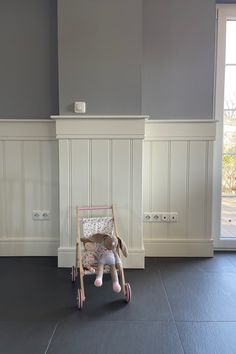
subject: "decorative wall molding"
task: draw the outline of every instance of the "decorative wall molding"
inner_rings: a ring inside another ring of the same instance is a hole
[[[55,124],[52,120],[48,119],[38,119],[33,120],[29,119],[21,120],[23,119],[0,119],[0,140],[56,140],[56,129]]]
[[[214,141],[216,134],[216,120],[146,120],[145,125],[145,141],[152,140],[150,141],[161,140],[185,140],[183,141],[192,140],[207,140]]]
[[[17,238],[13,239],[0,239],[0,256],[57,256],[57,251],[59,244],[59,240],[47,239],[49,240],[38,239],[40,240],[33,240],[35,239],[30,240],[22,238],[18,239]]]
[[[159,239],[155,240],[151,239],[152,240],[145,239],[145,256],[150,257],[213,257],[213,240],[195,239],[189,240],[185,239]]]

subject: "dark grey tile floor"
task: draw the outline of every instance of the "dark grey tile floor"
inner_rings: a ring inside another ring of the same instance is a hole
[[[132,302],[126,305],[121,294],[112,293],[110,278],[106,274],[103,287],[98,289],[93,286],[94,277],[85,277],[86,300],[83,311],[79,311],[76,306],[76,286],[71,285],[69,269],[57,269],[56,258],[38,257],[14,258],[0,258],[0,354],[35,354],[39,353],[62,354],[146,354],[192,353],[207,354],[236,354],[236,253],[228,253],[216,253],[214,258],[146,258],[146,270],[126,270],[125,274],[132,287]]]

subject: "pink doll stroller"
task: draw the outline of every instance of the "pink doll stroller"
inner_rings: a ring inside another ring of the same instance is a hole
[[[81,309],[86,298],[85,293],[83,277],[86,275],[96,274],[94,285],[98,287],[102,286],[103,273],[111,272],[113,290],[119,293],[121,290],[128,304],[131,300],[131,289],[130,284],[125,282],[124,270],[123,269],[120,255],[121,251],[126,258],[128,253],[125,243],[118,234],[117,225],[115,214],[114,206],[93,206],[91,207],[77,207],[77,232],[75,266],[72,267],[72,282],[75,283],[78,275],[78,270],[79,268],[80,282],[80,287],[77,292],[77,304],[79,309]],[[90,212],[94,210],[111,210],[111,216],[95,217],[81,217],[80,214],[84,211]]]

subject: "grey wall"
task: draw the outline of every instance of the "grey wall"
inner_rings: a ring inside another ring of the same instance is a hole
[[[0,118],[48,118],[50,114],[58,112],[57,43],[57,25],[56,0],[0,0],[0,46],[1,50],[0,59]]]
[[[152,118],[212,118],[213,110],[215,24],[215,0],[174,0],[170,1],[162,0],[92,0],[58,0],[59,22],[59,69],[60,113],[73,113],[73,101],[79,100],[87,101],[87,114],[128,114],[145,113],[150,114]]]
[[[79,100],[87,102],[87,114],[141,114],[141,71],[142,49],[142,0],[58,0],[59,54],[59,80],[60,114],[73,114],[73,102]]]
[[[60,105],[60,113],[72,113],[74,101],[81,100],[87,101],[87,114],[131,114],[148,113],[153,118],[212,118],[214,75],[214,41],[215,19],[215,0],[209,0],[58,0]],[[0,7],[0,118],[45,118],[58,113],[57,35],[57,7],[56,0],[0,0]]]
[[[143,112],[150,114],[154,118],[212,118],[213,102],[214,72],[214,43],[215,21],[215,0],[174,0],[170,1],[162,0],[144,0],[143,29],[143,49],[144,53],[143,64],[143,102],[142,106]]]

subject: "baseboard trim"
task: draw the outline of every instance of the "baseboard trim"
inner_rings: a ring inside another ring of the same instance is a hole
[[[22,240],[12,239],[10,240],[0,240],[0,256],[57,256],[57,250],[59,245],[59,241],[57,240]]]
[[[123,258],[122,261],[124,268],[133,268],[144,269],[144,261],[145,253],[144,249],[131,249],[127,258]],[[75,247],[62,247],[58,248],[58,267],[61,268],[67,268],[72,267],[73,264],[74,266],[75,260]]]
[[[214,248],[213,245],[213,240],[204,240],[194,239],[190,240],[182,239],[175,239],[163,240],[144,240],[145,252],[145,257],[213,257]]]

